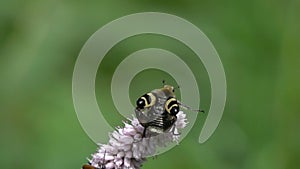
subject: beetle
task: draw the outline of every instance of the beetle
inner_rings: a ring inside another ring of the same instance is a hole
[[[190,110],[200,112],[205,112],[202,110],[192,110],[189,106],[183,105],[180,101],[176,99],[176,95],[174,93],[174,87],[170,85],[164,85],[163,88],[153,90],[143,95],[137,99],[136,104],[135,113],[137,118],[140,123],[144,128],[142,136],[143,138],[146,137],[146,132],[147,130],[154,134],[154,135],[163,133],[170,130],[175,123],[177,119],[177,114],[180,110],[180,107]]]

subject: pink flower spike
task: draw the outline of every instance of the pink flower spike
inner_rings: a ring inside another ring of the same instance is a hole
[[[179,143],[179,130],[185,127],[187,123],[186,115],[181,110],[177,115],[177,120],[172,128],[168,131],[164,133],[153,136],[149,136],[142,138],[144,128],[139,122],[137,118],[129,119],[130,123],[124,121],[124,128],[118,127],[117,126],[116,130],[109,135],[110,137],[108,144],[98,144],[99,148],[96,153],[92,154],[92,159],[88,161],[93,167],[98,168],[105,165],[105,169],[140,169],[142,165],[146,160],[147,156],[148,157],[154,156],[156,152],[158,147],[163,147],[172,142]]]

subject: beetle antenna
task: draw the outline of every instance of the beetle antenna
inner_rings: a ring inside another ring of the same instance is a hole
[[[205,111],[203,110],[197,109],[193,109],[190,107],[186,105],[181,103],[182,102],[177,101],[180,106],[185,109],[188,110],[196,112],[200,112],[205,113]]]

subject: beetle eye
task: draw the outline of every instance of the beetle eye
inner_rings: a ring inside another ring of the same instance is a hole
[[[136,102],[137,108],[141,109],[145,109],[144,108],[146,104],[145,99],[143,97],[139,98]]]
[[[175,105],[177,106],[173,106],[170,111],[170,112],[172,115],[176,115],[179,111],[179,106]]]

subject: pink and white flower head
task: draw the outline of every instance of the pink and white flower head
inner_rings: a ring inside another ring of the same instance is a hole
[[[108,136],[110,136],[109,142],[106,144],[99,144],[99,148],[96,153],[92,154],[92,159],[89,160],[90,165],[96,168],[115,169],[140,169],[142,165],[146,160],[147,157],[154,156],[158,147],[164,147],[168,144],[172,142],[178,143],[180,135],[179,130],[184,128],[187,124],[186,114],[182,110],[176,115],[177,119],[174,126],[168,131],[164,133],[160,134],[154,136],[150,134],[143,138],[142,137],[143,132],[144,128],[139,122],[137,118],[133,117],[130,123],[124,122],[124,128],[118,128]]]

